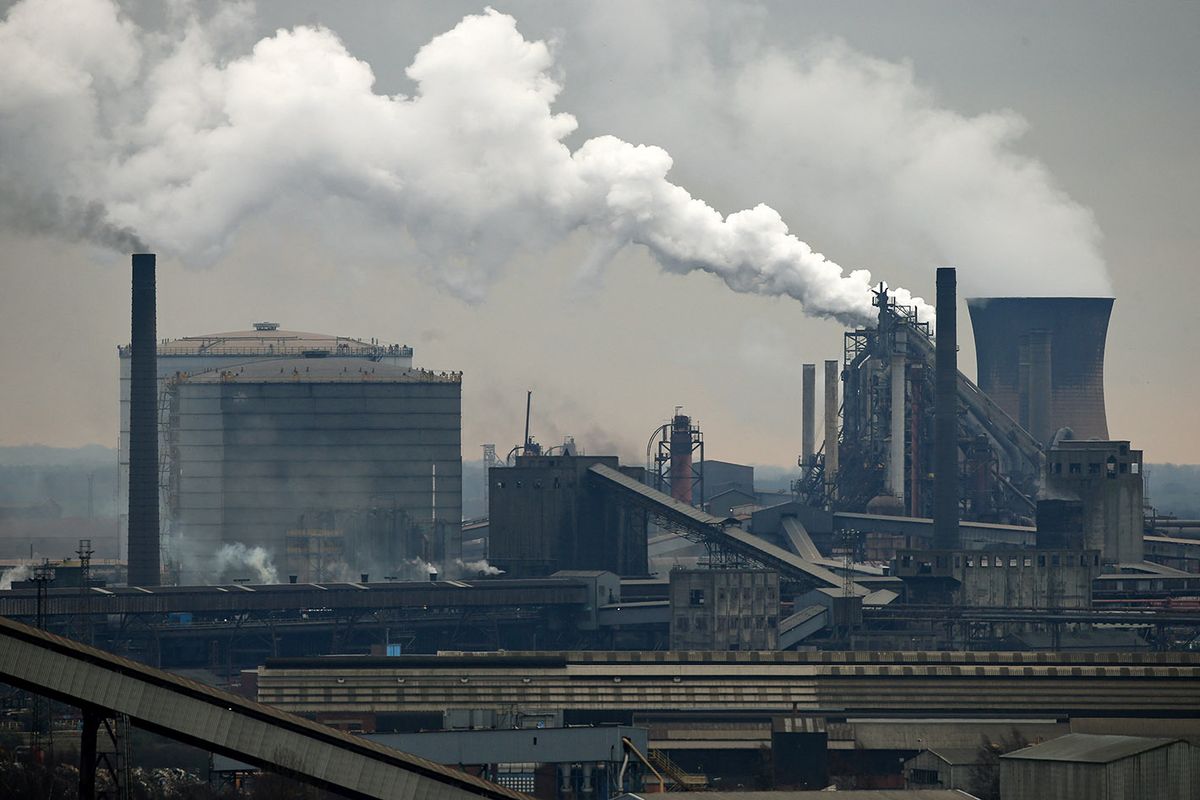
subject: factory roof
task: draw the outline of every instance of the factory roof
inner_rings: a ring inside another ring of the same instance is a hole
[[[358,357],[369,356],[412,357],[412,348],[405,345],[397,345],[326,334],[282,329],[275,323],[255,323],[252,329],[205,334],[161,341],[157,349],[160,356],[234,356],[257,355],[301,355],[307,352],[320,351]],[[120,347],[121,357],[128,357],[129,347]]]
[[[947,747],[945,748],[930,748],[928,752],[945,763],[954,766],[982,764],[983,759],[979,748],[961,748]]]
[[[225,369],[215,369],[194,373],[180,373],[180,380],[191,383],[221,383],[362,382],[407,383],[461,383],[461,372],[439,372],[403,367],[385,362],[365,361],[361,358],[335,357],[309,357],[300,359],[285,357],[247,362]]]
[[[1003,755],[1002,758],[1018,760],[1034,760],[1102,764],[1109,763],[1172,744],[1182,740],[1169,738],[1156,738],[1114,735],[1099,735],[1074,733]]]

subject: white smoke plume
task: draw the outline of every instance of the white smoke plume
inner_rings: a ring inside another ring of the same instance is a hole
[[[220,546],[214,560],[214,570],[218,576],[229,578],[238,578],[251,576],[257,584],[279,584],[278,573],[271,560],[270,555],[265,549],[259,546],[249,547],[241,543],[231,543]]]
[[[492,565],[485,559],[481,559],[477,561],[464,562],[460,559],[456,559],[456,564],[460,569],[464,577],[488,576],[489,577],[504,574],[504,571]]]
[[[32,570],[26,565],[18,565],[3,572],[0,576],[0,591],[7,591],[12,589],[12,582],[28,580],[32,575]]]
[[[577,128],[575,117],[552,109],[561,88],[547,43],[523,39],[513,18],[491,10],[470,16],[420,49],[406,74],[418,85],[413,97],[376,94],[371,67],[351,55],[332,31],[307,25],[277,32],[235,58],[228,51],[244,32],[245,6],[223,7],[212,20],[188,19],[175,40],[141,32],[111,0],[23,0],[12,7],[0,30],[0,177],[30,192],[77,199],[115,231],[140,232],[152,247],[195,261],[217,259],[247,219],[281,205],[298,204],[315,220],[350,208],[379,225],[392,225],[395,241],[415,244],[442,284],[475,301],[518,248],[552,243],[580,228],[595,233],[600,263],[627,244],[643,245],[669,272],[710,272],[736,291],[793,297],[811,314],[857,325],[872,319],[869,271],[843,269],[791,233],[777,211],[763,204],[725,216],[668,179],[673,161],[665,149],[598,135],[572,151],[563,140]],[[896,296],[932,315],[932,309],[901,288]],[[67,223],[40,225],[52,233]]]

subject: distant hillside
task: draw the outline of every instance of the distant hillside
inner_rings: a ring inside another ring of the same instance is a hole
[[[116,465],[117,453],[115,449],[96,444],[75,448],[64,448],[41,445],[0,446],[0,466],[97,466]]]
[[[1160,514],[1168,514],[1187,519],[1200,519],[1200,465],[1155,464],[1146,466],[1149,501]]]

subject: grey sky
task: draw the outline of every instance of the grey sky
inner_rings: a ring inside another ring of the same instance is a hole
[[[830,257],[931,296],[934,256],[885,227],[873,229],[837,186],[821,186],[784,138],[742,123],[728,91],[741,65],[770,50],[797,56],[835,37],[863,56],[910,64],[917,83],[935,95],[940,106],[968,116],[1010,109],[1030,126],[1014,149],[1041,161],[1072,200],[1094,211],[1116,297],[1106,370],[1110,432],[1145,449],[1149,461],[1195,462],[1200,448],[1200,426],[1193,408],[1200,380],[1191,364],[1200,316],[1195,311],[1200,163],[1195,144],[1200,127],[1200,7],[1192,3],[904,3],[817,3],[737,4],[727,3],[499,3],[527,39],[552,38],[564,90],[554,105],[580,122],[571,147],[602,133],[666,148],[675,159],[671,179],[726,213],[765,201],[779,210],[793,231]],[[701,420],[710,457],[770,464],[792,464],[799,445],[799,363],[840,356],[842,326],[805,317],[792,300],[734,294],[708,274],[664,275],[638,246],[624,249],[595,282],[576,276],[593,245],[585,232],[536,252],[519,252],[480,305],[468,305],[436,288],[424,267],[338,236],[363,236],[364,224],[314,226],[283,207],[250,221],[214,265],[199,268],[160,258],[159,332],[168,337],[239,328],[270,318],[289,327],[410,343],[424,367],[464,370],[464,456],[474,458],[482,441],[509,446],[519,438],[524,388],[535,388],[534,429],[547,444],[570,433],[592,452],[614,447],[635,458],[651,429],[679,403]],[[116,344],[128,338],[128,259],[55,240],[1,232],[0,326],[6,345],[0,353],[0,442],[69,445],[116,441]],[[421,45],[482,7],[476,4],[263,2],[258,8],[258,35],[298,24],[327,24],[376,74],[378,92],[412,92],[404,71]],[[1014,254],[1055,250],[1035,238],[1008,242]],[[963,343],[964,370],[973,372],[969,337]],[[791,97],[780,90],[774,100],[786,115]],[[150,24],[155,12],[147,5],[134,16]]]

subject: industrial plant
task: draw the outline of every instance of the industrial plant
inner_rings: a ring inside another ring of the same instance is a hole
[[[134,255],[131,344],[119,346],[124,560],[102,571],[92,568],[83,542],[75,561],[44,565],[0,596],[7,653],[30,651],[26,663],[2,657],[6,680],[81,707],[85,740],[108,717],[167,732],[154,710],[76,692],[64,676],[118,669],[109,652],[144,664],[120,680],[156,683],[227,727],[192,731],[184,739],[213,753],[210,780],[240,782],[266,768],[361,797],[344,779],[283,763],[270,750],[236,747],[230,731],[249,731],[261,702],[282,720],[267,739],[330,731],[323,748],[381,744],[467,771],[437,778],[554,798],[610,798],[625,792],[711,789],[732,784],[822,788],[971,790],[979,742],[1114,741],[1138,759],[1144,732],[1171,737],[1144,750],[1172,760],[1170,792],[1200,778],[1187,742],[1200,741],[1200,658],[1191,647],[1200,630],[1200,542],[1186,522],[1159,517],[1145,504],[1143,456],[1130,441],[1109,438],[1103,388],[1104,349],[1112,298],[967,298],[978,358],[978,382],[957,370],[956,270],[937,269],[937,328],[881,285],[874,294],[877,323],[845,332],[841,357],[823,363],[823,421],[816,423],[818,363],[797,364],[801,386],[797,466],[788,491],[759,490],[752,467],[708,458],[701,422],[681,406],[650,431],[645,463],[631,464],[573,441],[545,449],[530,432],[532,393],[526,396],[525,438],[502,459],[484,444],[486,517],[463,520],[461,373],[416,368],[411,347],[294,331],[266,321],[244,331],[157,339],[154,255]],[[163,670],[203,671],[234,694],[217,712],[204,709],[207,694]],[[1037,746],[993,766],[1013,781],[1037,781]],[[36,703],[29,722],[38,747],[53,735]],[[44,658],[64,663],[52,678],[29,667]]]

